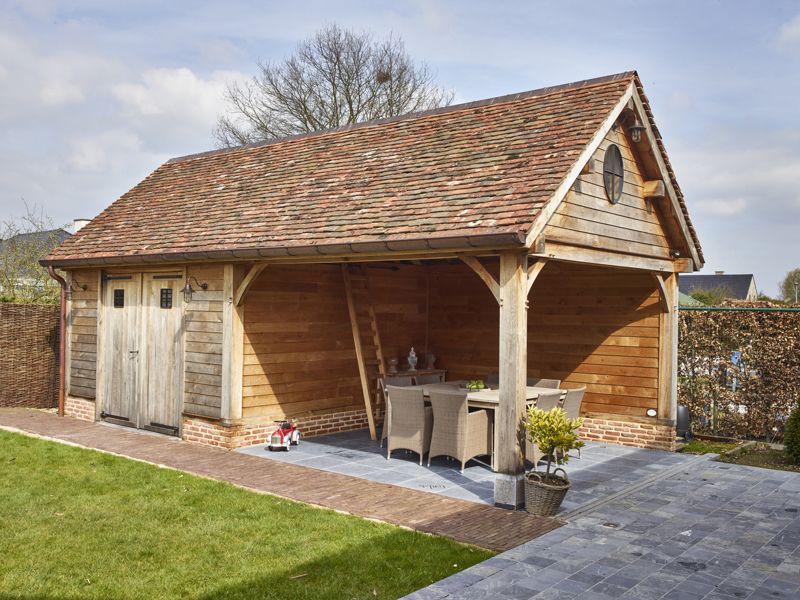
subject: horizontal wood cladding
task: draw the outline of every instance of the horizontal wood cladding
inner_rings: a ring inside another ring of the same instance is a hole
[[[223,265],[219,264],[189,266],[187,271],[188,279],[193,288],[192,301],[185,303],[184,322],[184,413],[213,418],[221,417],[222,375],[222,348],[223,326],[222,313],[223,301]],[[208,284],[208,290],[203,290],[193,278],[200,282]]]
[[[277,418],[335,411],[363,409],[364,405],[341,270],[338,265],[279,266],[270,264],[255,280],[244,299],[243,306],[244,320],[243,414],[244,418],[270,416]],[[368,305],[372,301],[386,356],[405,356],[413,344],[419,351],[425,342],[427,287],[427,270],[419,265],[380,265],[350,269],[355,308],[362,337],[370,390],[374,390],[378,371],[374,342],[370,331]]]
[[[96,395],[98,306],[99,271],[92,269],[80,269],[69,272],[72,290],[72,298],[68,305],[68,350],[69,354],[68,395],[83,398],[95,399]]]
[[[598,150],[589,162],[590,169],[582,174],[548,223],[544,233],[548,241],[609,251],[625,254],[632,254],[653,258],[669,259],[671,247],[665,229],[652,200],[644,199],[644,178],[626,136],[620,127],[609,132]],[[603,180],[603,158],[606,150],[611,143],[618,145],[623,158],[624,180],[622,196],[617,204],[612,204],[606,197]]]
[[[658,389],[658,345],[660,304],[654,281],[648,273],[550,262],[541,273],[531,290],[528,320],[528,375],[562,379],[564,387],[588,386],[583,408],[584,412],[644,416],[647,408],[656,408]],[[498,370],[498,306],[490,291],[467,266],[442,265],[431,267],[431,346],[451,379],[483,377]]]

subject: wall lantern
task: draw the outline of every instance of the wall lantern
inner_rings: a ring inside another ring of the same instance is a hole
[[[188,304],[192,299],[193,289],[190,282],[191,279],[194,279],[195,283],[204,291],[208,289],[208,284],[205,282],[199,282],[196,277],[193,276],[188,278],[186,283],[182,290],[184,295],[184,299]]]
[[[642,132],[646,129],[636,116],[633,121],[633,122],[628,128],[631,138],[634,143],[640,143],[642,136]]]

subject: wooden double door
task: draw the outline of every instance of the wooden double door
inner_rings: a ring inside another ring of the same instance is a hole
[[[103,276],[101,338],[102,379],[98,382],[102,387],[101,418],[111,422],[172,435],[179,435],[182,405],[181,396],[183,361],[182,330],[182,300],[183,274],[178,272],[165,273],[108,273]]]

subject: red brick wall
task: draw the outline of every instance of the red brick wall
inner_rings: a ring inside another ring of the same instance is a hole
[[[90,421],[95,421],[95,402],[81,398],[65,396],[64,409],[65,415],[81,420]]]
[[[665,425],[654,423],[640,423],[601,418],[592,418],[586,417],[579,432],[582,439],[589,441],[603,441],[626,446],[671,451],[675,451],[676,447],[675,443],[676,433],[674,426]]]
[[[184,417],[182,437],[185,441],[207,445],[232,449],[265,443],[276,425],[271,422],[258,424],[225,426],[217,421],[193,417]],[[368,424],[366,410],[356,410],[301,417],[294,420],[304,437],[308,437],[366,428]]]

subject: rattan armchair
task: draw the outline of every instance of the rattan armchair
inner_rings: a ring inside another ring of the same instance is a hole
[[[527,378],[527,385],[531,387],[536,387],[551,388],[556,389],[560,388],[561,380],[556,379],[536,378]]]
[[[564,411],[569,419],[576,419],[580,417],[580,412],[582,401],[586,390],[586,386],[580,388],[569,390],[567,390],[562,405]],[[578,447],[578,458],[581,458],[581,449]]]
[[[413,385],[412,379],[408,377],[398,377],[386,376],[388,377],[378,378],[378,388],[384,404],[384,419],[379,444],[381,448],[388,434],[389,424],[389,406],[387,390],[387,386],[406,387]]]
[[[492,455],[492,423],[487,411],[483,410],[469,412],[466,392],[431,391],[430,396],[434,417],[433,432],[428,459],[428,467],[432,458],[438,456],[449,456],[461,462],[461,472],[463,473],[466,462],[478,456]]]
[[[553,392],[545,393],[540,394],[536,401],[536,407],[546,411],[551,410],[559,405],[562,394],[561,389]],[[539,461],[545,456],[534,442],[531,442],[526,435],[525,446],[525,456],[532,464],[535,471]]]
[[[430,448],[433,419],[432,408],[425,406],[422,388],[415,388],[387,386],[388,403],[387,407],[388,415],[387,460],[391,457],[391,451],[398,449],[404,449],[419,453],[421,466],[423,463],[423,456]]]

